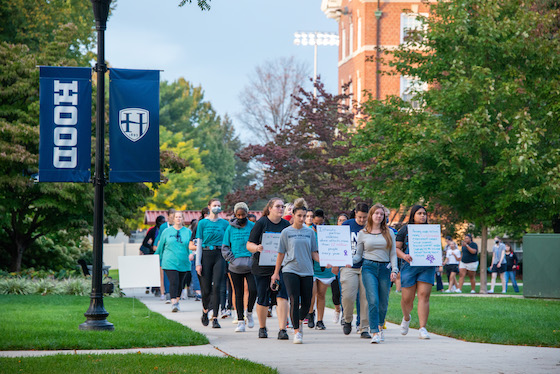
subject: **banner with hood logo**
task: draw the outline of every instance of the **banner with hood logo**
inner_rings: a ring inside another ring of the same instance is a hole
[[[110,109],[109,113],[110,163],[109,181],[114,183],[137,182],[160,182],[159,135],[159,80],[160,72],[156,70],[142,70],[118,69],[110,68]]]
[[[89,182],[91,175],[91,107],[92,88],[91,79],[91,68],[69,67],[56,67],[40,66],[40,125],[39,160],[39,182]]]

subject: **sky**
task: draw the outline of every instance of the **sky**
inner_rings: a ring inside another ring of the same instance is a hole
[[[194,84],[203,87],[205,100],[210,102],[220,116],[227,114],[232,118],[238,134],[243,141],[250,142],[250,136],[237,117],[243,111],[238,96],[249,81],[249,77],[257,66],[281,57],[293,57],[308,65],[310,77],[313,73],[313,46],[294,46],[294,32],[303,31],[338,32],[337,22],[327,18],[320,8],[321,0],[210,0],[210,11],[201,11],[195,2],[178,8],[180,0],[118,0],[107,24],[105,56],[111,67],[138,69],[162,69],[161,80],[174,81],[181,77]],[[318,72],[328,91],[337,93],[338,48],[334,46],[318,46]]]

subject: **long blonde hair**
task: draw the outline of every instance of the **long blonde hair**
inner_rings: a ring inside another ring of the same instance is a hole
[[[370,235],[373,228],[373,219],[372,217],[376,210],[381,209],[383,212],[383,219],[380,225],[381,232],[386,241],[387,245],[386,249],[391,249],[393,242],[392,238],[390,234],[390,230],[387,226],[386,221],[387,220],[386,213],[386,208],[382,204],[378,203],[371,207],[368,213],[366,226],[365,227],[365,232],[370,233]]]

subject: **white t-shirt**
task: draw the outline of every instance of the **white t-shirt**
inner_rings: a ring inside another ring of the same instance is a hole
[[[461,251],[457,248],[458,249],[452,249],[448,247],[446,251],[446,258],[448,259],[447,264],[459,264],[459,260],[457,260],[455,256],[452,255],[455,254],[459,259],[461,255]]]

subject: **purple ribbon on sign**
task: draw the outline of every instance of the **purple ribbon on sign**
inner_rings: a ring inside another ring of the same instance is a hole
[[[435,257],[434,256],[430,254],[431,255],[429,255],[425,258],[431,263],[433,263],[435,261]]]
[[[348,253],[347,250],[344,250],[344,254],[346,257]]]

